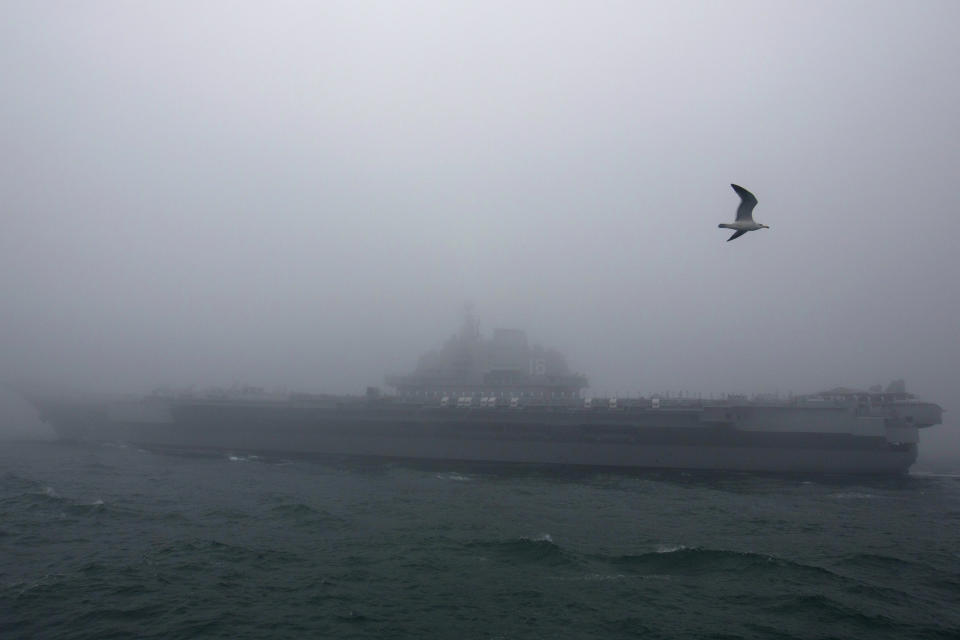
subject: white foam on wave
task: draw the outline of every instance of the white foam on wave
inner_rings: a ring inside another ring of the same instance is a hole
[[[60,498],[59,494],[50,486],[46,486],[43,491],[43,494],[49,497],[54,498]]]
[[[239,455],[234,455],[230,454],[232,455],[228,455],[227,459],[232,462],[254,462],[260,460],[259,456],[253,455],[245,456]]]
[[[874,494],[858,492],[841,492],[830,495],[832,497],[838,499],[871,499],[879,497]]]
[[[669,553],[673,553],[679,551],[686,550],[688,547],[684,545],[662,545],[657,545],[656,552],[662,554]]]
[[[538,542],[546,542],[553,543],[552,536],[548,533],[541,533],[540,535],[532,539],[533,541]]]
[[[441,473],[436,476],[438,479],[454,481],[461,482],[467,482],[471,480],[471,478],[460,474],[455,472],[449,473]]]
[[[104,501],[102,499],[98,499],[94,501],[91,506],[102,506],[104,505]]]
[[[960,478],[960,472],[943,472],[921,471],[910,471],[909,476],[940,478],[948,478],[955,479]]]

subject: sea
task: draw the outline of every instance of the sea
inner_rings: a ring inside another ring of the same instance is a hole
[[[119,638],[382,638],[414,639],[709,638],[960,638],[960,473],[913,473],[905,477],[877,478],[659,472],[641,473],[339,459],[292,460],[223,453],[200,455],[146,451],[132,446],[19,441],[0,443],[0,638],[98,639]]]

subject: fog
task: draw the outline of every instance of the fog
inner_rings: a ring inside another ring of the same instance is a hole
[[[464,303],[473,304],[486,335],[495,327],[525,328],[533,341],[563,351],[573,368],[588,374],[593,394],[808,392],[839,385],[863,387],[903,377],[910,389],[947,407],[945,424],[922,435],[939,450],[960,444],[951,427],[960,396],[960,284],[957,114],[960,110],[960,5],[954,2],[731,3],[505,2],[472,3],[4,3],[0,25],[0,134],[4,166],[0,174],[0,378],[13,385],[45,385],[92,391],[146,392],[157,386],[228,386],[235,383],[352,394],[414,367],[418,356],[457,330]],[[738,201],[731,181],[757,194],[756,220],[771,226],[726,243]]]

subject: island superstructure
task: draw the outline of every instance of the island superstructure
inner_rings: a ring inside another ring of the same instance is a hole
[[[529,344],[523,331],[497,329],[491,338],[483,337],[474,318],[469,313],[460,331],[438,349],[424,354],[412,372],[385,378],[397,393],[383,396],[376,387],[359,396],[302,394],[268,395],[254,392],[193,394],[159,393],[131,400],[104,402],[86,398],[32,397],[42,416],[63,439],[131,443],[145,448],[236,453],[264,453],[282,457],[323,456],[365,456],[430,460],[632,468],[659,468],[790,472],[891,474],[906,472],[917,458],[920,430],[941,423],[941,407],[915,398],[901,382],[865,390],[839,388],[789,399],[730,396],[717,400],[660,397],[584,398],[588,378],[570,370],[561,352]]]
[[[439,349],[430,351],[421,356],[415,370],[406,375],[387,375],[386,383],[395,389],[398,397],[406,401],[427,402],[455,398],[463,404],[465,399],[497,403],[513,399],[527,403],[571,404],[589,384],[585,375],[570,372],[564,355],[558,351],[529,344],[524,331],[512,329],[495,329],[492,338],[486,339],[481,334],[478,321],[468,309],[459,333],[452,336]]]

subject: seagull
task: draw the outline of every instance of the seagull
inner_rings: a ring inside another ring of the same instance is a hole
[[[730,185],[742,200],[737,210],[737,214],[735,222],[730,224],[722,223],[717,226],[720,228],[725,228],[737,230],[734,234],[728,238],[728,242],[737,238],[749,231],[757,230],[763,228],[770,228],[766,225],[756,223],[753,219],[752,212],[758,201],[752,193],[740,186],[735,184]]]

